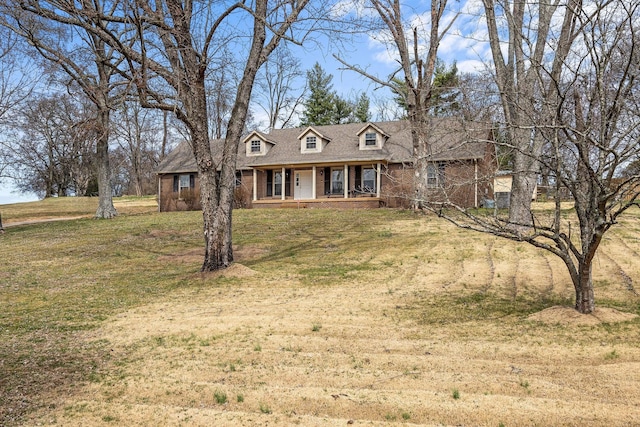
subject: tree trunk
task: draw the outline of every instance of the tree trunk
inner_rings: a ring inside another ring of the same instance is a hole
[[[520,152],[516,152],[514,156],[514,165],[512,185],[509,210],[509,222],[521,231],[525,231],[532,222],[531,209],[531,203],[537,180],[537,161],[532,157]]]
[[[583,314],[591,314],[595,309],[595,301],[592,277],[592,262],[589,261],[579,263],[579,269],[576,282],[574,279],[574,285],[576,296],[575,310]]]
[[[116,216],[117,212],[113,204],[112,195],[112,190],[110,178],[110,170],[108,146],[109,140],[109,111],[107,107],[99,110],[96,124],[97,130],[96,160],[97,164],[97,173],[99,200],[99,204],[95,216],[96,218],[109,219]]]
[[[267,10],[267,0],[256,1],[254,24],[254,34],[252,44],[243,75],[238,87],[224,142],[220,174],[218,178],[214,167],[212,176],[207,176],[205,185],[213,187],[215,191],[206,195],[200,195],[203,203],[203,216],[205,224],[205,239],[206,243],[205,256],[202,271],[211,271],[228,267],[233,261],[232,238],[232,220],[233,198],[235,183],[235,173],[238,148],[247,116],[250,97],[257,72],[270,52],[265,52],[263,47],[266,37],[265,25]],[[213,206],[205,206],[208,197],[218,195]],[[202,91],[204,108],[202,111],[206,114],[206,98],[203,84]],[[275,49],[275,44],[270,49]]]
[[[205,245],[205,254],[201,272],[213,271],[229,267],[233,261],[232,239],[231,228],[232,224],[231,219],[231,205],[222,202],[219,197],[220,193],[219,182],[217,182],[216,172],[215,168],[201,173],[200,185]]]
[[[425,135],[426,131],[424,120],[420,121],[414,118],[411,122],[412,130],[414,165],[414,192],[413,209],[423,209],[428,203],[427,183],[428,171],[428,158],[429,160],[428,146]]]

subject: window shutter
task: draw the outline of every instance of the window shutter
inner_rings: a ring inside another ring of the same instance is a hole
[[[329,167],[325,167],[324,170],[324,191],[326,195],[330,194],[331,188],[331,170]]]
[[[291,196],[291,169],[285,169],[285,196]]]
[[[190,188],[193,189],[195,188],[195,176],[194,174],[190,174]]]
[[[358,189],[361,187],[362,183],[362,178],[361,180],[362,174],[362,166],[358,165],[356,166],[355,167],[355,181],[354,179],[355,188]]]
[[[179,177],[178,175],[174,175],[173,178],[173,192],[178,192],[179,190]]]
[[[273,171],[271,170],[267,170],[266,189],[266,196],[270,198],[273,194]]]

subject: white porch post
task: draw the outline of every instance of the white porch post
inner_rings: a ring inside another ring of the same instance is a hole
[[[349,169],[347,164],[345,164],[344,167],[344,189],[343,187],[344,198],[348,198],[348,190],[349,180],[348,176],[349,172]]]
[[[252,190],[253,194],[252,195],[252,199],[253,201],[257,201],[257,170],[255,169],[253,169],[253,175]]]
[[[281,200],[283,200],[283,202],[286,198],[286,171],[285,167],[282,167],[281,176]]]
[[[316,165],[312,166],[312,199],[316,199]]]
[[[376,197],[379,198],[381,197],[381,167],[380,163],[377,163],[376,172]]]

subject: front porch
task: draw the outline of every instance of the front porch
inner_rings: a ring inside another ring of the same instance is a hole
[[[268,199],[256,200],[252,202],[252,208],[291,208],[298,209],[317,208],[358,209],[373,209],[385,206],[385,201],[378,197],[357,197],[347,198],[323,197],[315,199],[300,199],[286,198],[285,200],[279,199]]]
[[[348,164],[302,165],[289,165],[284,167],[254,168],[252,175],[252,196],[251,207],[256,208],[318,208],[322,207],[341,208],[377,208],[384,204],[381,194],[382,168],[382,163],[359,162]]]

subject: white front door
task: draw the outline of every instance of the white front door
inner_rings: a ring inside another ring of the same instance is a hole
[[[296,171],[294,177],[295,181],[294,194],[294,199],[298,200],[305,199],[312,199],[313,195],[313,187],[312,170],[305,170],[303,171]]]

